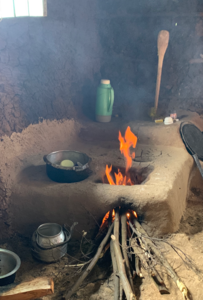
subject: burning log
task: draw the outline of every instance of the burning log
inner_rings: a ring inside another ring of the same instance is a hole
[[[73,287],[65,294],[65,299],[68,300],[72,295],[72,294],[76,292],[76,291],[94,267],[96,264],[99,258],[104,247],[108,240],[113,229],[114,224],[111,224],[106,235],[102,241],[94,257],[91,262],[87,268],[77,281]]]
[[[125,267],[121,251],[120,247],[119,242],[114,235],[111,235],[111,239],[113,240],[114,249],[116,257],[117,264],[119,273],[120,279],[122,282],[123,287],[127,300],[136,300],[136,297],[133,292],[130,284],[127,278],[126,271],[125,272]]]

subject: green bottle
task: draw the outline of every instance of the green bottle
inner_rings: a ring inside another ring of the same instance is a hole
[[[97,90],[96,109],[96,121],[101,122],[109,122],[111,121],[112,111],[114,100],[114,91],[112,87],[111,88],[110,80],[101,80],[101,84],[99,86]]]

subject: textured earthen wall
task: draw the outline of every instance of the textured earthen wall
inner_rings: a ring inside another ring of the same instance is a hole
[[[40,118],[49,119],[59,119],[75,117],[79,117],[81,112],[93,118],[96,88],[101,78],[110,78],[115,91],[115,97],[114,113],[130,114],[135,117],[145,114],[148,107],[153,105],[155,90],[157,63],[157,50],[156,46],[158,32],[163,29],[170,30],[170,43],[165,57],[160,98],[163,104],[173,109],[179,106],[202,112],[203,108],[202,83],[203,79],[202,70],[202,63],[191,64],[190,59],[201,58],[203,37],[203,19],[198,12],[203,11],[203,6],[200,1],[178,0],[153,0],[134,1],[114,0],[92,1],[48,0],[48,17],[42,18],[27,18],[3,19],[0,23],[0,134],[10,134],[14,131],[20,131],[31,123],[37,123]]]
[[[161,1],[157,0],[153,1],[149,0],[137,1],[105,0],[98,3],[100,14],[98,19],[99,25],[98,27],[102,52],[101,63],[101,73],[102,77],[111,77],[112,84],[115,88],[117,97],[115,105],[115,109],[123,115],[127,109],[134,119],[144,112],[146,112],[146,108],[153,105],[155,92],[157,65],[157,36],[159,31],[164,29],[170,31],[170,40],[168,49],[166,53],[164,62],[160,95],[160,101],[167,108],[172,109],[180,107],[193,110],[194,111],[203,112],[203,91],[202,86],[203,78],[202,63],[191,64],[190,61],[196,58],[200,59],[203,52],[203,18],[199,15],[203,10],[203,5],[201,1],[191,0]]]
[[[90,98],[92,92],[97,83],[97,74],[99,70],[100,60],[97,29],[94,16],[95,12],[95,2],[90,0],[86,1],[52,0],[48,0],[48,17],[42,18],[26,18],[4,19],[0,22],[0,134],[10,134],[14,131],[19,131],[32,123],[38,122],[39,118],[50,119],[58,119],[75,117],[82,109],[86,98]]]

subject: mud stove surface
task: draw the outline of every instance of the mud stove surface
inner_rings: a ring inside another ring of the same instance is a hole
[[[37,226],[44,222],[66,223],[70,224],[75,221],[79,221],[78,230],[88,231],[96,226],[87,211],[91,212],[97,220],[101,220],[107,211],[121,204],[128,205],[144,218],[154,236],[176,231],[186,206],[186,199],[190,175],[193,165],[193,160],[185,149],[178,132],[179,124],[175,124],[169,127],[162,125],[158,126],[147,122],[130,124],[133,132],[138,136],[135,158],[131,168],[144,176],[140,183],[132,186],[114,186],[100,182],[104,175],[106,165],[111,164],[115,166],[126,166],[119,150],[119,144],[117,138],[119,128],[124,132],[126,124],[113,123],[109,125],[89,125],[82,128],[67,149],[81,151],[93,159],[90,165],[93,174],[85,180],[80,182],[68,184],[62,184],[51,181],[46,175],[45,166],[42,159],[43,155],[36,153],[26,159],[33,163],[22,169],[18,176],[18,182],[13,185],[11,199],[11,212],[13,216],[13,226],[17,232],[22,232],[30,236]],[[64,143],[63,146],[58,145],[58,149],[64,149]]]

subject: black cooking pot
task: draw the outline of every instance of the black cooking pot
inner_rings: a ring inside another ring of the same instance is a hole
[[[54,181],[62,183],[69,183],[78,182],[83,180],[87,178],[91,173],[91,171],[89,167],[89,162],[92,160],[86,154],[76,151],[60,150],[62,151],[56,151],[44,156],[44,160],[46,164],[46,171],[49,178]],[[70,160],[74,163],[74,167],[64,167],[59,164],[64,160]]]

